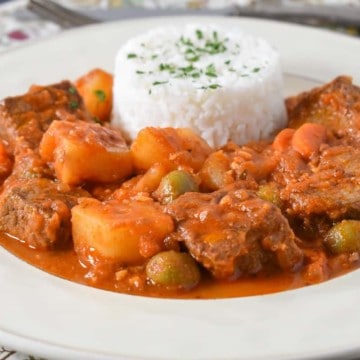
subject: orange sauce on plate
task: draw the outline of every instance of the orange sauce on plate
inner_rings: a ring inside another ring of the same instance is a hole
[[[87,269],[81,265],[73,249],[50,251],[42,251],[34,250],[17,240],[1,234],[0,239],[0,245],[11,253],[29,264],[58,277],[72,281],[81,284],[116,292],[129,293],[146,296],[198,299],[221,298],[226,298],[268,294],[302,287],[308,285],[303,277],[301,272],[293,273],[279,273],[266,276],[257,276],[239,279],[231,282],[222,281],[214,281],[210,279],[206,279],[196,288],[192,290],[184,292],[171,292],[158,289],[152,286],[147,287],[141,291],[130,291],[121,287],[113,278],[100,279],[95,283],[87,277]],[[337,269],[336,275],[344,274],[352,269]]]

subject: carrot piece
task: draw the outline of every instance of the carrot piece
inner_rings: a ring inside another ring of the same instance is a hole
[[[326,128],[322,125],[314,123],[306,123],[299,127],[295,132],[292,138],[292,142],[291,142],[293,149],[299,153],[304,159],[309,159],[312,154],[318,152],[321,144],[325,142],[326,138]]]
[[[272,145],[275,150],[281,151],[281,152],[285,150],[291,145],[291,141],[293,136],[295,132],[295,130],[290,128],[286,128],[284,129],[278,133],[274,140]]]

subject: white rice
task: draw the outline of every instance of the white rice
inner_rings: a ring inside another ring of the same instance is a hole
[[[284,126],[286,122],[286,115],[283,97],[283,81],[278,53],[265,40],[242,33],[239,29],[224,29],[217,26],[188,25],[183,28],[169,27],[156,29],[128,41],[119,51],[116,58],[114,81],[114,111],[112,123],[122,129],[131,139],[135,138],[139,130],[147,126],[160,127],[186,127],[191,128],[201,135],[213,147],[223,146],[229,139],[239,144],[268,137],[276,130]]]

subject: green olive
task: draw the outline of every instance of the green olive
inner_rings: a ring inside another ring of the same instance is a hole
[[[260,185],[258,190],[257,193],[258,197],[262,199],[263,200],[268,201],[279,207],[281,206],[281,201],[279,191],[275,184],[268,183],[266,184]]]
[[[151,258],[147,264],[146,269],[146,273],[147,277],[153,284],[167,287],[167,288],[190,289],[196,286],[200,280],[200,272],[194,259],[187,253],[176,252],[172,250],[170,251],[160,252]]]
[[[354,220],[344,220],[339,223],[335,224],[329,231],[324,238],[324,242],[329,251],[333,254],[349,253],[350,252],[360,251],[360,221]]]
[[[159,186],[156,192],[158,198],[163,204],[167,204],[171,202],[181,195],[187,192],[199,192],[198,185],[194,179],[188,172],[181,170],[176,170],[169,173],[163,177]]]

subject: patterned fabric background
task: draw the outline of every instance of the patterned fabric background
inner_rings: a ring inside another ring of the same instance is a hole
[[[61,28],[57,25],[51,22],[40,19],[30,12],[25,9],[26,0],[12,0],[0,6],[0,53],[9,49],[20,46],[30,41],[43,38],[60,32]],[[245,6],[255,2],[257,0],[58,0],[58,2],[71,8],[83,8],[87,9],[106,8],[133,7],[158,8],[185,8],[220,8],[234,4]],[[360,6],[360,0],[283,0],[284,3],[299,4],[306,2],[317,4],[323,3],[332,4],[348,4]]]

